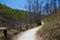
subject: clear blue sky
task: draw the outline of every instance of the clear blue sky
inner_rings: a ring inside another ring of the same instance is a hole
[[[5,4],[10,7],[14,9],[26,10],[25,9],[25,4],[27,4],[27,0],[0,0],[1,3],[4,4]],[[43,1],[44,1],[45,0],[43,0]]]
[[[25,10],[26,9],[25,6],[26,8],[25,4],[27,4],[27,0],[0,0],[0,1],[2,4],[6,4],[7,6],[12,8],[15,9]],[[45,0],[43,0],[43,1],[44,1]]]
[[[24,9],[25,5],[23,5],[27,3],[26,0],[0,0],[0,3],[5,4],[10,7],[15,9],[19,9],[24,10],[25,8]]]

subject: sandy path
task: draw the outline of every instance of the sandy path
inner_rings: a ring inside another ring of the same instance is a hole
[[[26,31],[21,34],[20,33],[16,39],[17,40],[37,40],[36,34],[39,28],[40,29],[42,26],[43,25],[37,27]],[[42,24],[43,24],[43,23],[42,22]]]

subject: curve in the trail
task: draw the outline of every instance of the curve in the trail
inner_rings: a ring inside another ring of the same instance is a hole
[[[24,34],[21,35],[19,34],[16,40],[37,40],[36,34],[39,28],[40,29],[42,26],[43,25],[39,26],[35,28],[28,30],[22,33]],[[43,23],[42,22],[42,24],[43,24]]]

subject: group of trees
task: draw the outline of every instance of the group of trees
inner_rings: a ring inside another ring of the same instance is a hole
[[[48,16],[43,19],[44,23],[43,27],[40,29],[39,28],[38,34],[40,38],[43,38],[40,40],[60,40],[60,18],[59,20],[60,16],[60,0],[45,0],[46,2],[44,6],[43,7],[43,12],[42,10],[43,14],[48,15]]]
[[[41,25],[41,21],[43,16],[47,15],[49,15],[51,12],[56,11],[57,8],[60,8],[60,0],[27,0],[27,9],[29,10],[26,11],[15,9],[10,8],[5,5],[0,4],[0,15],[3,15],[5,17],[6,16],[5,20],[6,19],[8,18],[10,20],[11,19],[12,20],[16,23],[17,21],[21,21],[17,23],[20,24],[21,22],[33,24],[31,23],[38,23],[36,24]],[[45,15],[42,16],[43,13]],[[53,12],[56,13],[58,12]],[[3,19],[2,18],[2,20],[3,20]],[[14,21],[14,20],[15,20],[16,21]],[[8,21],[7,20],[7,22],[8,22]]]
[[[56,11],[57,8],[60,8],[60,0],[27,0],[27,6],[30,16],[32,11],[34,14],[35,14],[33,20],[34,18],[34,20],[37,24],[40,23],[41,25],[41,18],[42,20],[41,14],[49,15],[51,12]],[[58,12],[53,12],[56,13]],[[30,18],[31,20],[31,15]],[[37,14],[37,15],[36,16],[36,14]],[[31,21],[30,20],[30,22],[31,22]]]
[[[19,31],[21,29],[22,30],[26,30],[34,27],[36,24],[37,17],[35,16],[39,16],[40,18],[40,15],[36,13],[33,13],[36,11],[32,12],[34,11],[29,12],[31,11],[27,12],[29,11],[27,11],[15,9],[13,9],[4,4],[0,4],[0,27],[7,27],[9,28],[13,27],[17,27]],[[43,15],[41,16],[46,16],[44,15]],[[30,24],[31,24],[31,25],[30,26]],[[32,25],[34,26],[31,26]],[[27,29],[27,27],[28,27],[28,28]]]
[[[60,8],[60,1],[58,0],[27,0],[27,9],[29,10],[25,11],[16,9],[11,9],[13,8],[8,7],[5,5],[0,4],[0,14],[1,18],[0,19],[1,20],[0,24],[4,24],[2,23],[3,21],[5,26],[7,22],[7,26],[9,24],[13,25],[12,24],[16,24],[16,22],[18,26],[19,25],[23,23],[27,23],[26,24],[30,23],[31,24],[36,23],[37,25],[41,25],[41,22],[42,18],[48,15],[52,12],[55,11],[54,13],[58,13],[56,11],[57,8]],[[1,16],[1,15],[2,15],[3,16]],[[3,18],[4,18],[4,19],[3,20]],[[6,20],[7,20],[7,21],[6,22]],[[12,20],[12,23],[11,22]],[[8,22],[9,22],[9,23],[8,24]]]
[[[42,1],[40,0],[27,0],[28,5],[27,5],[30,16],[30,20],[32,17],[31,16],[31,11],[34,15],[33,16],[33,18],[34,23],[36,23],[41,25],[41,11]],[[32,21],[30,21],[30,22],[31,22]]]
[[[4,33],[7,39],[7,32],[8,32],[8,30],[10,30],[13,29],[13,31],[17,29],[17,33],[18,31],[20,32],[20,31],[24,31],[28,29],[35,27],[35,25],[32,25],[33,26],[29,25],[29,24],[32,24],[36,22],[34,20],[36,19],[32,19],[40,14],[37,15],[37,14],[34,14],[35,11],[33,12],[33,11],[29,11],[29,14],[28,11],[24,11],[24,10],[13,9],[9,7],[6,5],[5,4],[2,4],[0,3],[0,27],[7,27],[8,29],[7,30],[4,30]],[[32,21],[32,23],[30,23]],[[30,19],[30,18],[32,18]],[[28,24],[26,25],[26,24]],[[12,28],[10,29],[10,28]],[[31,10],[31,9],[30,9]],[[27,17],[28,16],[28,17]],[[37,19],[36,20],[37,20]],[[33,22],[34,21],[34,22]],[[9,34],[8,34],[9,35]]]
[[[0,5],[0,26],[5,26],[3,27],[10,26],[17,24],[17,26],[20,22],[20,24],[24,22],[25,22],[25,18],[27,17],[25,17],[27,12],[22,10],[14,9],[11,8],[5,5],[1,4]]]

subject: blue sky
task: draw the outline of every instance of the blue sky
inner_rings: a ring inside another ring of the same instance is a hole
[[[16,9],[25,10],[26,8],[25,9],[25,4],[27,4],[27,0],[0,0],[1,3],[4,4],[5,4],[10,7],[14,9]],[[44,1],[45,0],[43,0],[43,1]]]
[[[26,10],[26,8],[25,8],[27,4],[27,0],[0,0],[0,1],[2,4],[6,4],[7,6],[12,8],[15,9]],[[43,0],[43,1],[44,1],[45,0]],[[26,4],[26,5],[25,6],[25,4]]]
[[[26,0],[0,0],[0,3],[5,4],[10,7],[14,9],[18,9],[25,10],[25,7],[24,9],[26,2],[27,4]]]

